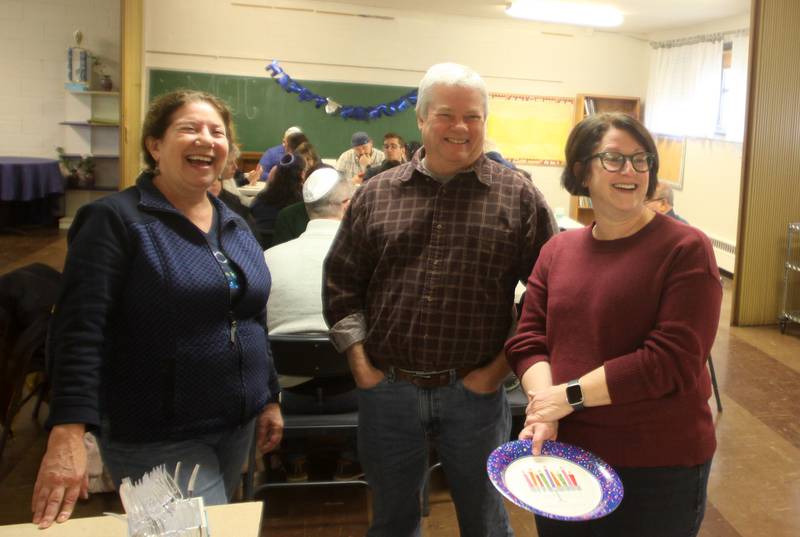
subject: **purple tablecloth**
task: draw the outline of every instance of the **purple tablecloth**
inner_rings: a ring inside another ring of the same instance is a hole
[[[59,169],[58,162],[52,159],[25,157],[0,157],[0,201],[30,201],[45,198],[49,196],[64,194],[64,180]]]

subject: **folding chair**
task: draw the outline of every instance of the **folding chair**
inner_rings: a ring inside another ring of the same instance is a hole
[[[270,335],[270,341],[273,358],[277,371],[283,375],[310,377],[318,379],[340,378],[351,374],[345,357],[335,349],[326,336],[294,335]],[[355,436],[358,425],[358,411],[324,414],[283,414],[285,434],[300,434],[310,436],[321,433],[334,432],[344,432]],[[256,494],[264,489],[303,486],[368,485],[364,479],[336,480],[319,480],[295,482],[266,482],[254,489],[254,476],[256,457],[255,441],[251,448],[248,467],[244,485],[244,499],[253,499]],[[320,393],[319,397],[324,400],[324,393]]]
[[[2,387],[0,395],[0,406],[3,410],[2,421],[2,431],[0,435],[0,460],[8,440],[12,435],[12,424],[19,410],[34,396],[39,396],[32,418],[37,419],[42,400],[47,388],[47,382],[42,380],[23,397],[26,378],[29,373],[35,372],[32,367],[34,356],[43,349],[47,331],[48,317],[42,317],[35,321],[18,336],[10,352],[4,353],[0,367],[3,376]]]
[[[712,356],[709,353],[708,360],[708,366],[710,374],[713,391],[715,397],[717,409],[720,414],[723,410],[721,400],[720,393],[717,382]]]
[[[2,420],[0,438],[0,459],[8,439],[12,434],[11,426],[17,413],[32,397],[38,396],[32,419],[37,420],[42,401],[49,387],[44,374],[45,364],[44,351],[51,308],[56,299],[61,276],[57,270],[40,263],[34,263],[0,276],[0,416]],[[42,380],[24,397],[25,381],[29,373],[41,373]]]

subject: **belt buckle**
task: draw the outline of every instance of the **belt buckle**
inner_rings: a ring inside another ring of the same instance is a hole
[[[411,383],[421,387],[431,387],[431,382],[435,382],[435,386],[444,385],[442,381],[446,378],[448,382],[455,370],[451,369],[433,372],[427,372],[408,370],[397,368],[403,373],[408,376]]]

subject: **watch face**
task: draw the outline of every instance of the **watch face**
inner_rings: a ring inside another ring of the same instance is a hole
[[[579,384],[576,382],[567,385],[566,392],[568,402],[573,405],[582,403],[583,399],[582,390]]]

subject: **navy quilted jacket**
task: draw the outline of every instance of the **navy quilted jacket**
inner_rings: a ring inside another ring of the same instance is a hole
[[[82,207],[71,227],[62,288],[51,325],[49,357],[53,390],[48,426],[78,422],[97,427],[108,421],[112,439],[129,442],[170,440],[237,427],[255,417],[268,402],[277,401],[279,386],[266,335],[265,310],[271,280],[260,248],[244,221],[211,195],[220,220],[220,244],[227,257],[238,268],[242,293],[233,307],[230,302],[228,284],[202,233],[170,204],[152,183],[152,175],[142,174],[135,186]]]

